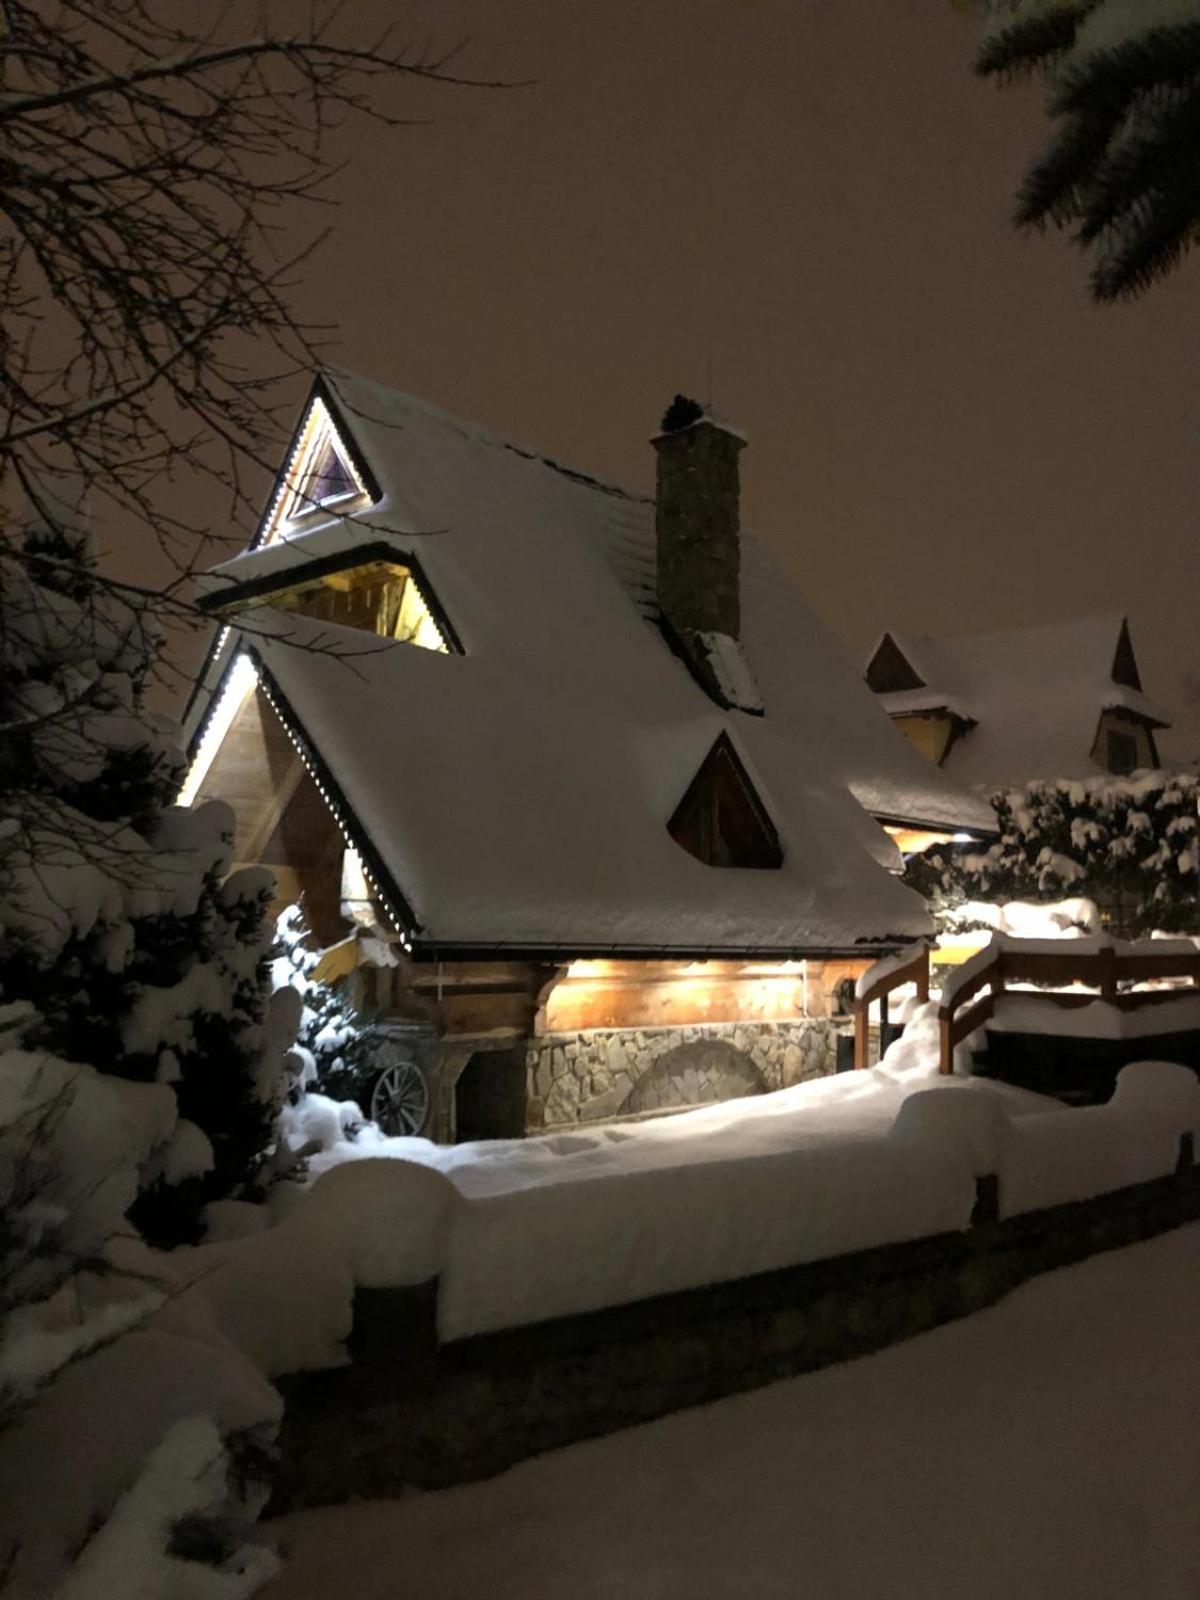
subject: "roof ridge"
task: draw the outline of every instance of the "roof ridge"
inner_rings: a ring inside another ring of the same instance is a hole
[[[977,641],[1073,627],[1088,623],[1112,625],[1118,632],[1128,613],[1120,610],[1106,610],[1052,618],[1037,622],[1015,623],[982,629],[932,633],[890,629],[883,630],[900,646],[903,642],[953,646]]]
[[[341,381],[381,391],[390,398],[452,429],[471,442],[507,450],[586,487],[636,504],[654,504],[653,497],[635,492],[620,484],[560,461],[543,451],[519,442],[482,423],[463,417],[421,397],[344,367],[328,365],[319,368],[319,375],[329,382],[351,415],[360,415],[367,421],[383,427],[392,426],[385,417],[373,416],[353,404],[352,396],[346,394]]]

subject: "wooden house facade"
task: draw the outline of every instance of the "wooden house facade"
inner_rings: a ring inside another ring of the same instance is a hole
[[[931,931],[924,904],[898,882],[899,838],[989,833],[992,813],[900,740],[858,674],[762,546],[739,526],[739,430],[693,405],[673,406],[656,438],[657,492],[652,500],[600,482],[398,392],[345,373],[325,372],[312,391],[255,542],[207,577],[203,601],[218,629],[185,718],[192,752],[183,801],[225,800],[236,814],[239,860],[275,870],[281,906],[301,896],[332,970],[354,985],[392,1074],[401,1126],[445,1139],[515,1134],[777,1088],[832,1068],[837,1014],[852,980],[879,954]]]

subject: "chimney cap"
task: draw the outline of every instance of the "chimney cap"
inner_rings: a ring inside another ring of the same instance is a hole
[[[738,426],[712,409],[683,394],[677,394],[664,413],[660,425],[660,431],[652,437],[651,443],[655,443],[704,425],[711,426],[735,438],[743,445],[749,443],[748,435]]]

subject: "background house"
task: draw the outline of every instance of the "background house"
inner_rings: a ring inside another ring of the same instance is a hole
[[[966,637],[932,639],[885,633],[869,660],[865,679],[897,726],[926,758],[962,781],[991,794],[998,836],[982,850],[968,842],[936,841],[920,859],[910,858],[906,878],[936,905],[950,927],[992,922],[1004,906],[1022,926],[1038,924],[1029,902],[1061,903],[1066,927],[1078,920],[1127,936],[1155,930],[1188,931],[1198,926],[1197,777],[1193,771],[1162,767],[1155,732],[1169,726],[1145,695],[1127,619],[1109,615]],[[942,960],[958,959],[972,947],[943,940]]]
[[[899,839],[989,834],[991,811],[898,739],[855,669],[739,520],[739,430],[687,402],[672,407],[658,436],[656,501],[601,483],[405,395],[344,373],[326,373],[313,390],[255,545],[211,574],[204,603],[223,620],[187,715],[193,758],[183,798],[222,797],[237,814],[240,859],[272,867],[285,902],[302,895],[323,944],[347,936],[361,998],[379,1017],[425,1029],[428,1040],[411,1119],[441,1137],[500,1134],[753,1092],[832,1069],[838,990],[876,955],[931,928],[923,902],[899,882]]]
[[[971,787],[991,789],[1038,779],[1079,778],[1102,772],[1119,775],[1160,764],[1154,732],[1169,725],[1145,697],[1127,620],[1117,615],[1105,615],[973,635],[931,638],[886,632],[869,658],[865,679],[902,733],[928,759]]]

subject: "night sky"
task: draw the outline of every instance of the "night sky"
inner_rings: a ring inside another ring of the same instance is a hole
[[[948,0],[444,0],[400,8],[383,0],[350,0],[345,13],[368,34],[399,14],[406,32],[448,43],[468,36],[461,70],[537,81],[512,91],[413,91],[405,104],[433,122],[414,129],[357,128],[338,151],[351,163],[335,184],[334,236],[306,271],[297,309],[339,326],[333,358],[596,473],[648,492],[654,480],[648,437],[676,389],[711,398],[752,437],[742,462],[744,521],[779,548],[809,599],[858,656],[886,625],[917,631],[962,631],[1101,610],[1128,610],[1148,692],[1187,727],[1176,753],[1200,754],[1200,656],[1195,617],[1200,563],[1194,522],[1200,437],[1200,261],[1132,307],[1093,308],[1080,255],[1059,237],[1018,236],[1008,224],[1014,186],[1042,128],[1039,87],[1004,91],[971,77],[972,28]]]

